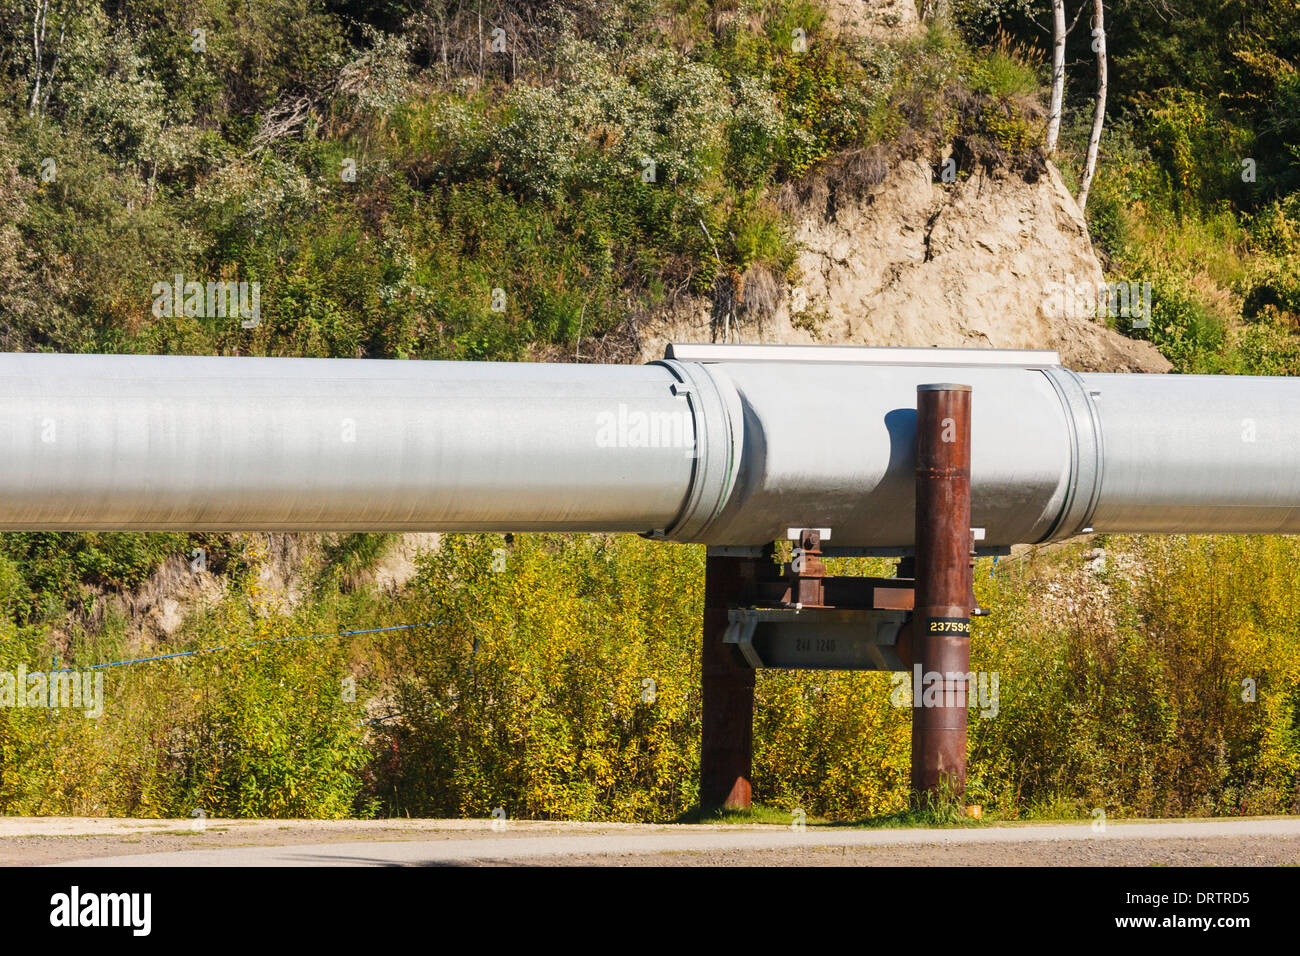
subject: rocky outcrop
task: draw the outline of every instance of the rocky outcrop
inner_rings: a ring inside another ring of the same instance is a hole
[[[70,641],[73,626],[98,631],[111,616],[126,621],[129,645],[134,648],[148,648],[175,637],[187,618],[196,608],[217,603],[228,596],[228,579],[222,574],[214,574],[197,559],[197,553],[169,557],[145,582],[130,590],[94,589],[85,611],[70,618],[67,627],[56,630],[56,641],[65,647]],[[255,606],[261,614],[288,613],[310,598],[315,570],[319,568],[324,535],[273,533],[247,536],[251,544],[250,555],[257,563]],[[414,533],[395,536],[372,565],[350,582],[351,586],[372,588],[383,593],[399,593],[417,573],[420,554],[437,549],[441,536],[435,533]]]
[[[797,282],[773,312],[745,310],[743,298],[727,337],[731,341],[796,343],[1057,349],[1070,368],[1098,371],[1167,371],[1171,365],[1149,344],[1122,336],[1082,308],[1083,295],[1065,296],[1065,290],[1102,289],[1104,281],[1082,215],[1054,167],[1032,177],[1008,171],[985,171],[944,184],[924,162],[907,161],[885,170],[874,185],[854,185],[854,178],[828,174],[783,197],[800,251]],[[667,341],[721,341],[715,315],[708,304],[696,304],[643,331],[643,356],[658,357]]]
[[[917,31],[920,25],[916,4],[911,0],[826,0],[827,26],[848,35],[879,39],[896,38],[909,35]]]
[[[375,588],[386,593],[399,592],[419,571],[418,561],[422,553],[438,550],[442,536],[437,533],[407,533],[399,536],[394,543],[383,555],[373,569],[372,575]]]

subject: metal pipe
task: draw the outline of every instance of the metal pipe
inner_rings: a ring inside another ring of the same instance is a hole
[[[800,364],[741,362],[702,365],[713,378],[735,390],[744,409],[740,473],[735,492],[701,537],[708,544],[755,545],[784,537],[788,528],[831,528],[830,546],[910,546],[914,539],[914,486],[917,385],[936,379],[935,367],[906,364]],[[1052,532],[1069,505],[1074,451],[1068,413],[1051,378],[1042,369],[980,365],[961,369],[962,379],[980,391],[982,404],[973,422],[974,525],[986,528],[986,545],[1040,542]]]
[[[1080,376],[1096,414],[1103,447],[1097,507],[1089,523],[1097,531],[1168,533],[1211,531],[1263,533],[1300,533],[1300,378],[1267,377],[1089,374]]]
[[[915,609],[912,621],[912,642],[914,659],[911,778],[913,797],[957,797],[964,794],[966,774],[967,684],[970,656],[969,636],[972,586],[970,565],[971,465],[971,387],[958,384],[923,384],[917,387],[917,407],[915,490]]]
[[[663,367],[294,359],[33,355],[0,355],[0,527],[10,529],[519,531],[550,530],[643,532],[671,525],[697,489],[691,443],[698,427],[687,401],[673,394],[674,376]]]
[[[788,528],[831,528],[830,547],[909,548],[914,544],[915,387],[936,379],[936,367],[955,369],[982,397],[972,419],[972,520],[988,547],[1060,539],[1085,531],[1300,532],[1300,379],[1075,374],[1049,353],[960,350],[677,348],[672,358],[645,366],[25,354],[0,354],[0,530],[633,531],[678,541],[753,548],[784,537]]]

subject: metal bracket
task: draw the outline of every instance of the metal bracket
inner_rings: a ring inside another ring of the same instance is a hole
[[[739,614],[733,611],[729,613],[729,623],[723,637],[723,643],[737,645],[742,655],[751,667],[757,669],[765,666],[753,644],[753,635],[758,623],[757,618],[751,615]]]
[[[730,610],[722,642],[737,646],[747,663],[754,668],[775,668],[900,671],[906,670],[896,651],[898,637],[912,614],[902,610],[821,608],[738,608]]]

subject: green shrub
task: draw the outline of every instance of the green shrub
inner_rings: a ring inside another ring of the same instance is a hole
[[[976,58],[968,72],[968,81],[972,90],[1003,100],[1024,96],[1035,96],[1042,90],[1037,65],[1028,61],[1024,51],[1003,45],[992,49],[982,56]]]
[[[509,547],[498,538],[450,538],[421,565],[419,615],[442,623],[429,635],[400,639],[394,649],[394,708],[405,716],[379,730],[372,792],[393,813],[487,816],[498,805],[513,817],[600,819],[671,819],[692,805],[698,770],[698,652],[694,638],[701,583],[702,551],[665,549],[634,538],[517,536]]]
[[[1207,371],[1206,364],[1222,347],[1226,339],[1226,331],[1221,320],[1190,290],[1186,281],[1175,273],[1166,273],[1152,278],[1152,314],[1148,334],[1150,339],[1178,369],[1186,372]]]

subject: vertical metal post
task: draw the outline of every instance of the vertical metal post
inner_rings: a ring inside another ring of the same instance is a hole
[[[924,384],[917,387],[916,472],[916,594],[912,628],[913,668],[920,667],[920,680],[914,679],[911,782],[914,800],[920,802],[931,796],[958,797],[964,793],[966,778],[967,703],[971,601],[970,434],[971,391],[968,385]]]
[[[728,623],[728,605],[738,600],[746,584],[744,569],[747,558],[709,555],[706,560],[701,678],[702,682],[702,735],[700,777],[700,806],[702,810],[729,809],[746,809],[750,808],[753,741],[753,708],[756,671],[745,663],[735,646],[723,644],[723,639]]]

